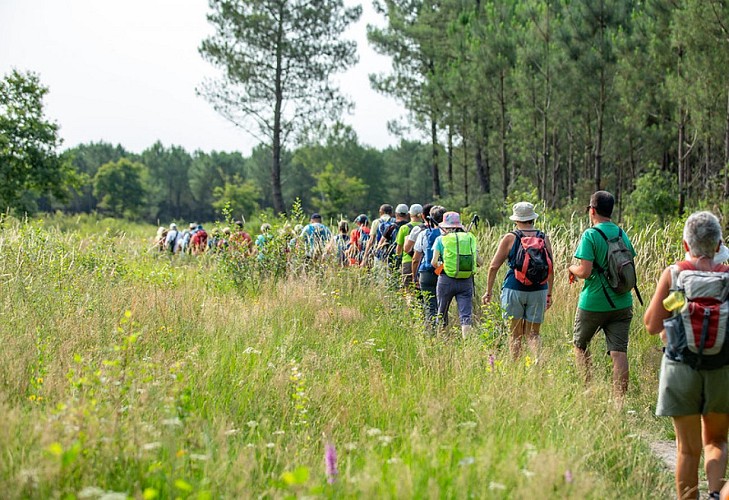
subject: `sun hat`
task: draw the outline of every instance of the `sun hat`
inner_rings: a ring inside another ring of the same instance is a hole
[[[395,209],[396,214],[407,214],[409,209],[407,205],[403,203],[402,203],[398,205],[397,204],[396,211]]]
[[[177,229],[177,225],[175,223],[171,223],[170,226],[170,230],[175,230]]]
[[[524,222],[531,221],[537,219],[538,215],[534,210],[533,204],[526,202],[520,202],[513,205],[513,214],[508,218],[511,220],[517,222]]]
[[[463,225],[461,223],[460,214],[457,212],[450,211],[452,212],[446,212],[443,216],[443,221],[438,225],[442,228],[448,229],[457,228],[463,228]]]
[[[195,223],[190,223],[189,225],[189,229],[191,230],[195,230],[197,228],[197,224]]]
[[[419,215],[423,213],[423,209],[422,205],[416,203],[416,204],[411,205],[409,209],[409,213],[412,215]]]

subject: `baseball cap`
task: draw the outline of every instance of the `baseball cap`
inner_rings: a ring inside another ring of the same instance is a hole
[[[409,209],[409,213],[412,215],[419,215],[423,213],[423,209],[422,205],[416,203],[416,204],[411,205]]]
[[[396,211],[395,209],[396,214],[407,214],[409,209],[407,205],[403,203],[402,203],[398,205],[397,204]]]

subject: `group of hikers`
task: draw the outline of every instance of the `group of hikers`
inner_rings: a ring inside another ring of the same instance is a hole
[[[664,347],[660,376],[656,414],[673,418],[677,444],[676,487],[678,498],[698,498],[698,473],[702,452],[710,498],[729,498],[729,484],[722,490],[727,462],[727,438],[729,423],[729,266],[722,263],[729,257],[718,218],[710,212],[697,212],[688,217],[683,232],[684,260],[665,269],[642,319],[649,334],[660,334]],[[478,221],[477,216],[465,227],[459,213],[435,204],[381,205],[378,217],[371,222],[365,213],[357,216],[351,229],[347,220],[340,221],[333,233],[322,221],[321,214],[313,213],[308,224],[285,232],[287,252],[299,249],[307,263],[317,264],[329,258],[342,267],[359,266],[407,291],[410,303],[416,298],[422,306],[426,331],[433,333],[446,326],[450,304],[455,299],[463,338],[468,338],[473,324],[474,274],[483,263],[476,237],[469,231]],[[633,291],[642,304],[637,284],[634,249],[627,233],[611,220],[616,199],[607,190],[593,193],[585,210],[591,223],[581,236],[566,275],[570,284],[583,279],[573,326],[573,347],[577,365],[587,382],[592,377],[590,343],[599,331],[603,332],[611,362],[614,400],[620,406],[628,389],[629,367],[627,352],[633,312]],[[553,252],[549,237],[535,225],[539,216],[530,202],[514,203],[510,218],[515,228],[501,236],[490,262],[482,304],[497,302],[495,291],[497,272],[506,263],[508,268],[500,290],[499,305],[510,326],[509,347],[512,357],[519,358],[526,344],[537,362],[540,348],[540,328],[551,305],[554,279]],[[225,228],[208,236],[202,226],[193,224],[181,233],[173,223],[165,234],[158,233],[158,245],[162,251],[198,253],[236,248],[253,255],[264,253],[266,244],[274,238],[269,224],[263,224],[255,243],[238,220],[235,231]]]

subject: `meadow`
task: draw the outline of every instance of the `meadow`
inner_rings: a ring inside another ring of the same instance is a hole
[[[0,487],[2,498],[408,498],[667,498],[673,494],[672,474],[650,450],[650,442],[673,439],[670,421],[654,417],[661,341],[645,333],[641,320],[643,308],[636,303],[630,350],[630,389],[622,409],[610,402],[610,362],[601,337],[592,342],[596,377],[587,387],[574,366],[571,343],[572,323],[579,287],[568,283],[565,269],[587,220],[580,216],[566,224],[546,221],[555,252],[556,276],[553,306],[548,313],[538,362],[528,355],[514,362],[508,355],[503,321],[495,307],[482,310],[474,337],[462,341],[455,331],[432,337],[424,335],[418,308],[410,307],[400,291],[384,288],[360,269],[291,270],[272,278],[252,263],[236,267],[214,255],[173,257],[149,250],[155,228],[87,218],[59,217],[27,221],[5,219],[0,230]],[[649,300],[661,269],[680,255],[680,227],[676,225],[628,228],[639,256],[637,261],[644,300]],[[478,228],[480,249],[488,261],[507,226]],[[482,269],[477,278],[478,295],[484,292],[486,273]]]

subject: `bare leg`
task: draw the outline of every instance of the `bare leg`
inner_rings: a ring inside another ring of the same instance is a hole
[[[533,358],[536,360],[538,359],[541,344],[540,331],[541,323],[533,323],[525,321],[525,331],[528,335],[527,339],[529,348]]]
[[[611,351],[610,354],[613,364],[613,392],[617,401],[622,401],[628,389],[629,373],[629,368],[628,364],[627,353],[623,352]]]
[[[512,317],[510,327],[511,331],[510,342],[510,351],[513,359],[517,360],[520,356],[525,333],[525,321],[522,319],[513,319]]]
[[[729,429],[729,414],[710,413],[702,416],[702,436],[704,451],[704,459],[706,475],[710,492],[719,491],[722,487],[724,474],[727,464],[727,433]]]
[[[578,367],[582,372],[586,384],[590,382],[591,378],[591,357],[590,352],[586,349],[582,349],[576,346],[574,349],[576,361]]]
[[[682,499],[692,499],[697,498],[698,488],[698,470],[700,461],[702,445],[701,430],[701,420],[699,415],[673,417],[677,446],[677,457],[675,479],[677,498]]]

